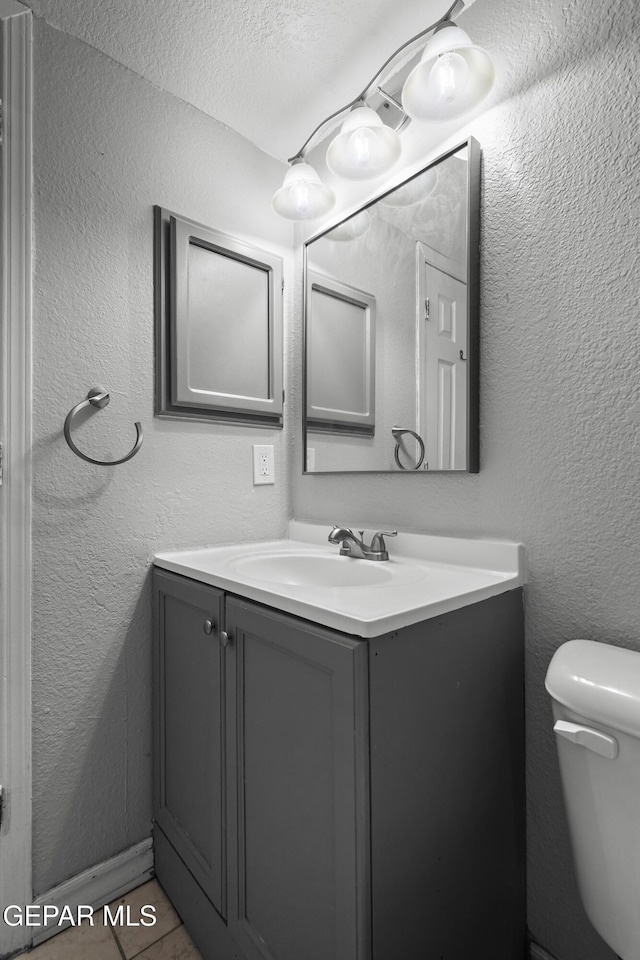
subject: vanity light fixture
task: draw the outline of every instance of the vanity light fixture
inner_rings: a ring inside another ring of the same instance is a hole
[[[349,179],[366,180],[379,176],[392,168],[400,156],[401,150],[401,143],[399,135],[393,128],[384,124],[382,118],[372,109],[363,102],[355,105],[348,114],[342,125],[340,133],[332,141],[327,151],[326,160],[329,170],[336,175]]]
[[[494,69],[488,53],[472,43],[468,35],[451,21],[464,7],[464,0],[456,0],[442,18],[406,42],[391,55],[368,85],[353,101],[324,119],[311,134],[296,155],[288,161],[292,165],[272,202],[274,212],[293,221],[314,219],[327,213],[335,203],[333,191],[323,183],[315,170],[305,159],[311,148],[343,118],[342,128],[329,146],[326,157],[327,166],[334,175],[353,180],[365,180],[380,176],[391,169],[401,155],[400,132],[409,121],[442,122],[458,118],[474,109],[488,93],[493,83]],[[393,79],[421,48],[425,48],[421,60],[410,72],[403,86],[400,100],[380,86]],[[400,114],[400,122],[394,127],[385,123],[380,113],[369,104],[376,99],[394,107]]]
[[[333,191],[321,181],[314,167],[299,156],[290,161],[292,165],[285,175],[283,185],[275,194],[272,201],[272,205],[275,212],[284,218],[300,221],[317,218],[330,210],[336,201]]]
[[[437,26],[433,35],[427,42],[420,62],[409,74],[402,91],[402,104],[404,112],[413,119],[423,122],[446,121],[457,118],[471,111],[484,99],[493,85],[494,73],[493,64],[487,52],[473,43],[465,32],[449,20],[444,20]]]

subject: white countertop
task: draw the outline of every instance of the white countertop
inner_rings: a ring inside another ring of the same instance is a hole
[[[524,550],[522,544],[501,540],[452,538],[406,533],[387,539],[389,561],[356,560],[339,556],[339,547],[327,541],[332,525],[290,520],[287,539],[245,543],[157,553],[154,560],[156,566],[341,631],[366,638],[377,636],[497,595],[520,586],[524,581]],[[273,581],[269,576],[257,576],[255,560],[263,557],[263,570],[282,568],[299,557],[301,568],[309,557],[313,566],[330,568],[332,577],[345,566],[345,581],[371,578],[373,583],[358,585],[329,585]],[[364,532],[368,542],[375,530]]]

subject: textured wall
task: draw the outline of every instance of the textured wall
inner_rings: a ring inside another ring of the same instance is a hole
[[[320,120],[342,106],[360,89],[392,51],[446,13],[450,0],[348,0],[252,0],[187,0],[176,5],[175,0],[26,0],[35,13],[54,26],[82,40],[124,64],[160,88],[196,106],[249,138],[267,152],[282,159],[292,156]]]
[[[155,550],[237,539],[281,536],[288,513],[289,494],[286,434],[279,431],[153,419],[153,332],[152,207],[154,203],[282,253],[290,244],[290,227],[270,214],[269,197],[282,178],[282,166],[228,130],[80,42],[35,21],[35,206],[34,425],[34,881],[36,894],[150,835],[150,600],[147,562]],[[61,435],[64,417],[95,383],[111,391],[112,404],[75,429],[76,443],[96,456],[122,456],[134,439],[133,421],[141,420],[146,435],[141,452],[128,464],[106,469],[87,465],[72,454]],[[251,443],[275,443],[276,486],[252,487]]]
[[[640,182],[638,155],[638,90],[640,22],[636,0],[616,0],[604,6],[592,0],[540,0],[515,7],[504,0],[481,0],[459,20],[478,42],[497,53],[499,74],[489,109],[460,132],[474,134],[483,147],[481,327],[481,472],[476,476],[299,476],[294,479],[294,514],[301,518],[401,527],[443,534],[504,536],[522,540],[527,546],[529,578],[526,594],[526,671],[528,778],[528,861],[529,919],[533,935],[560,960],[610,960],[613,956],[590,927],[580,905],[571,863],[544,677],[552,653],[562,641],[579,635],[640,648],[638,445],[640,423],[638,311],[638,229]]]

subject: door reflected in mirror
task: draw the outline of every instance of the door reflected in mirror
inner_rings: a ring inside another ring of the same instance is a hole
[[[478,294],[480,147],[472,138],[305,245],[305,398],[304,402],[305,472],[417,472],[478,470]]]

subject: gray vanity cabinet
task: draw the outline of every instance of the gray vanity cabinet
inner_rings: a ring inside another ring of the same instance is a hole
[[[250,960],[355,960],[366,955],[359,939],[365,935],[368,897],[356,882],[366,869],[368,851],[365,843],[368,807],[363,771],[358,770],[365,746],[366,643],[232,596],[226,601],[226,624],[229,635],[228,754],[234,765],[230,780],[229,829],[237,845],[237,857],[230,861],[230,886],[238,891],[237,910],[230,910],[229,929]]]
[[[368,791],[362,759],[366,751],[366,643],[227,594],[222,610],[220,590],[158,569],[154,574],[155,622],[155,830],[156,872],[207,960],[241,957],[250,960],[359,960],[367,955],[369,895],[358,879],[367,874]]]
[[[226,881],[225,784],[224,650],[218,642],[222,613],[223,593],[213,587],[155,571],[155,654],[154,795],[155,821],[222,918],[226,916],[227,885]]]
[[[524,895],[524,821],[522,593],[518,590],[367,640],[346,635],[156,568],[155,575],[155,840],[156,873],[206,960],[467,960],[471,957],[514,960],[525,956]]]

